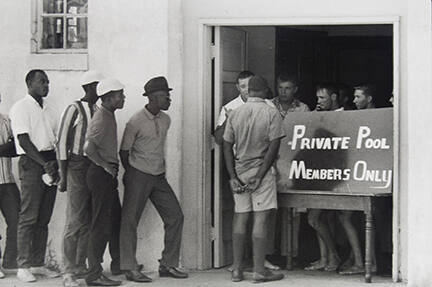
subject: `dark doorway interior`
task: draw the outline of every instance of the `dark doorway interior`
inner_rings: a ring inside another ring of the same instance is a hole
[[[393,32],[392,25],[338,25],[336,26],[283,26],[276,27],[276,38],[275,71],[277,75],[283,72],[293,74],[298,77],[300,86],[298,94],[301,100],[307,104],[312,111],[316,105],[315,86],[321,82],[330,82],[344,84],[352,87],[361,83],[371,83],[376,85],[379,95],[376,100],[377,107],[389,106],[389,101],[393,88]]]

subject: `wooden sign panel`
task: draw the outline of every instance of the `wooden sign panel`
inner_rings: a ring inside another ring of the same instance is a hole
[[[393,180],[393,108],[384,108],[382,109],[373,109],[349,111],[314,112],[306,113],[294,112],[287,115],[283,122],[286,135],[282,140],[277,163],[278,177],[278,192],[302,191],[342,193],[347,194],[372,194],[391,193]]]

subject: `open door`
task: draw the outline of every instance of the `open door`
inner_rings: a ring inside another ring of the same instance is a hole
[[[239,95],[236,86],[236,80],[238,73],[247,68],[246,57],[247,32],[238,29],[222,27],[215,27],[213,52],[214,60],[213,68],[214,90],[213,104],[214,120],[216,126],[221,107]],[[232,220],[234,212],[234,205],[232,193],[229,186],[229,178],[223,158],[222,147],[214,145],[214,154],[212,162],[213,170],[213,264],[216,268],[224,266],[232,263]]]

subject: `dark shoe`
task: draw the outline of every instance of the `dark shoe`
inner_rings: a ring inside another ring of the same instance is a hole
[[[178,279],[184,279],[188,277],[188,274],[180,271],[177,268],[173,267],[169,267],[162,265],[160,265],[159,269],[159,273],[160,277],[170,277]]]
[[[233,269],[235,270],[232,270],[231,274],[231,278],[232,282],[239,282],[243,280],[244,278],[243,273],[242,271],[238,269]]]
[[[280,280],[284,278],[284,275],[282,274],[278,274],[270,272],[272,271],[267,270],[263,273],[254,272],[253,275],[253,283],[260,283],[264,282],[275,281]]]
[[[125,276],[128,281],[140,282],[143,283],[152,282],[152,279],[143,274],[139,271],[133,270],[129,270],[124,272]]]
[[[121,285],[121,281],[115,281],[108,278],[102,274],[101,275],[101,276],[95,280],[91,281],[88,281],[86,280],[87,285],[90,286],[119,286]]]
[[[115,267],[114,269],[112,266],[111,270],[111,274],[114,276],[121,275],[125,273],[126,271]],[[139,264],[137,267],[137,271],[142,271],[144,267],[143,264]]]

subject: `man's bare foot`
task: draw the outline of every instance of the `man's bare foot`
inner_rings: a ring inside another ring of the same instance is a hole
[[[366,271],[365,270],[363,266],[358,266],[354,265],[349,268],[340,271],[339,274],[344,275],[351,275],[362,274]]]
[[[339,266],[341,261],[339,257],[337,255],[335,256],[331,256],[328,263],[325,267],[324,270],[330,272],[336,271],[337,270]]]
[[[303,269],[306,271],[311,271],[322,270],[327,266],[327,262],[324,260],[318,260],[313,262],[308,266]]]
[[[265,260],[264,263],[265,268],[267,268],[267,269],[275,271],[276,270],[280,270],[280,267],[276,265],[273,264],[267,260]]]

